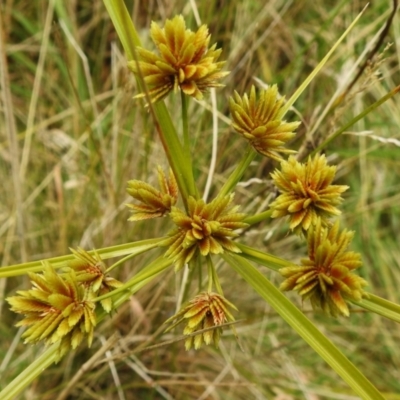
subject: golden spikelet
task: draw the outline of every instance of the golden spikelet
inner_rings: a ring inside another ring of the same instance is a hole
[[[215,329],[209,330],[187,338],[185,342],[186,351],[192,348],[198,350],[204,342],[207,346],[212,343],[217,347],[222,333],[222,328],[218,326],[229,321],[234,321],[234,318],[229,311],[229,307],[238,310],[235,306],[222,296],[218,294],[209,292],[204,292],[196,296],[175,315],[168,319],[165,323],[168,324],[175,320],[172,326],[167,329],[167,332],[182,322],[186,321],[186,326],[184,329],[184,335],[190,335],[194,332],[208,328],[215,327]]]
[[[347,250],[354,233],[346,230],[339,232],[339,221],[330,228],[323,227],[320,218],[316,224],[311,226],[307,234],[308,248],[308,258],[302,259],[300,266],[287,267],[280,269],[280,273],[286,278],[280,288],[285,291],[296,290],[304,300],[309,300],[314,308],[319,308],[334,316],[340,315],[349,316],[349,310],[346,300],[360,300],[364,294],[363,287],[367,284],[365,280],[352,272],[361,266],[361,254]]]
[[[176,91],[181,90],[186,94],[200,100],[208,88],[224,86],[217,82],[230,72],[220,72],[225,62],[217,62],[221,53],[221,49],[216,50],[216,44],[209,48],[210,36],[206,25],[202,25],[196,32],[186,29],[186,25],[182,16],[178,15],[171,20],[167,20],[163,29],[153,21],[151,25],[151,37],[157,48],[160,56],[140,47],[136,48],[139,61],[129,61],[128,66],[134,74],[139,76],[140,72],[149,88],[150,102],[155,102],[167,96],[172,90]],[[145,97],[145,93],[140,93],[136,98]]]
[[[199,254],[204,256],[210,254],[217,254],[222,253],[226,250],[238,253],[239,249],[231,239],[238,235],[233,231],[249,225],[243,222],[246,215],[242,213],[238,213],[238,206],[232,206],[233,194],[222,198],[217,198],[209,203],[189,197],[188,202],[188,213],[176,207],[172,207],[170,216],[177,227],[169,233],[169,237],[159,245],[169,247],[165,255],[173,260],[175,265],[177,271]]]
[[[245,138],[249,141],[256,151],[268,157],[281,161],[280,153],[295,153],[295,151],[284,148],[285,143],[295,136],[294,130],[299,126],[300,122],[287,123],[286,121],[282,121],[283,113],[284,98],[278,99],[278,90],[276,84],[265,90],[261,90],[257,97],[254,85],[250,91],[250,97],[246,93],[242,98],[236,91],[230,99],[230,110],[233,122],[233,128]]]
[[[170,170],[168,179],[161,168],[159,166],[157,172],[160,190],[158,190],[152,186],[142,181],[136,180],[128,181],[128,185],[127,192],[136,200],[140,202],[140,204],[126,204],[133,212],[132,216],[129,219],[129,221],[137,221],[147,219],[160,217],[171,211],[171,207],[176,204],[178,196],[178,186],[172,171]]]
[[[272,218],[276,218],[285,216],[289,216],[290,222],[290,229],[294,230],[298,232],[307,231],[311,225],[315,224],[320,217],[323,225],[327,225],[329,217],[340,215],[340,211],[335,207],[343,201],[341,194],[347,190],[348,186],[331,184],[335,176],[336,170],[336,166],[328,166],[327,161],[324,155],[316,155],[313,160],[311,158],[304,164],[299,162],[292,156],[286,161],[281,161],[281,170],[276,170],[271,175],[275,184],[281,193],[277,199],[270,205],[272,212]]]
[[[26,342],[35,343],[43,340],[47,346],[61,340],[58,352],[58,359],[72,349],[76,348],[86,335],[89,347],[92,342],[94,328],[96,324],[95,304],[92,300],[93,294],[90,287],[86,287],[80,284],[74,271],[70,270],[68,274],[58,274],[47,262],[43,274],[29,273],[33,288],[26,291],[18,291],[16,296],[7,298],[12,311],[24,315],[24,319],[17,323],[16,326],[29,326],[23,334]]]

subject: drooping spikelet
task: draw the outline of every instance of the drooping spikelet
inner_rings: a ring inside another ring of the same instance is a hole
[[[281,170],[276,170],[271,175],[275,184],[281,193],[277,199],[270,205],[272,212],[272,218],[276,218],[285,216],[289,216],[290,220],[290,229],[294,230],[298,232],[307,231],[312,224],[316,224],[318,218],[322,218],[322,224],[327,225],[329,217],[340,215],[340,211],[335,207],[343,201],[341,194],[348,189],[348,186],[331,184],[334,178],[336,170],[336,166],[328,166],[327,161],[324,155],[316,155],[313,160],[311,158],[304,164],[299,162],[292,156],[286,161],[281,161]]]
[[[202,200],[197,200],[192,197],[188,198],[188,213],[176,207],[172,207],[170,216],[177,227],[169,234],[169,238],[162,242],[160,246],[170,246],[164,256],[173,259],[177,271],[181,268],[200,252],[201,255],[215,254],[222,253],[226,250],[238,253],[240,250],[231,239],[238,235],[233,231],[249,226],[243,222],[246,215],[242,213],[238,213],[239,206],[232,206],[233,194],[222,198],[217,198],[207,204]]]
[[[220,72],[225,62],[217,62],[221,53],[221,49],[216,50],[216,44],[208,48],[210,37],[207,26],[203,25],[195,32],[187,29],[183,17],[179,14],[171,20],[167,20],[162,30],[156,22],[151,23],[151,37],[161,55],[157,55],[140,47],[136,48],[139,61],[129,61],[128,66],[135,75],[139,75],[139,70],[150,89],[149,94],[153,103],[165,97],[171,91],[181,89],[184,93],[197,99],[201,99],[208,88],[224,86],[217,82],[230,72]],[[144,97],[146,93],[142,93],[135,97]]]
[[[256,151],[266,156],[279,161],[282,159],[278,153],[295,153],[295,151],[284,148],[285,143],[294,137],[294,130],[299,126],[300,122],[287,123],[282,121],[283,113],[284,98],[278,99],[278,90],[276,84],[265,90],[261,90],[257,97],[254,85],[250,91],[250,97],[246,93],[242,98],[236,91],[230,99],[230,110],[232,117],[234,129],[250,142]]]
[[[23,334],[25,342],[35,343],[43,340],[47,346],[61,340],[58,352],[58,359],[72,349],[76,348],[87,335],[89,348],[92,342],[94,328],[96,324],[95,304],[92,300],[93,296],[91,289],[80,284],[74,271],[70,270],[68,274],[58,274],[47,262],[43,274],[29,273],[33,288],[26,291],[18,291],[16,296],[7,298],[12,311],[24,315],[24,319],[17,323],[16,326],[29,326]]]
[[[225,298],[218,294],[205,292],[196,296],[175,315],[168,319],[165,323],[168,324],[175,320],[176,322],[170,327],[166,331],[170,330],[182,322],[187,322],[186,326],[184,330],[184,335],[189,335],[197,331],[213,327],[216,328],[193,336],[188,337],[185,342],[186,351],[192,348],[198,350],[204,342],[207,346],[212,343],[217,347],[222,333],[222,328],[218,326],[229,321],[235,321],[228,309],[230,307],[236,310],[238,309]]]
[[[160,166],[157,172],[160,190],[158,190],[152,186],[142,181],[136,180],[128,181],[128,186],[127,191],[133,198],[142,204],[127,204],[127,207],[133,210],[133,214],[129,219],[129,221],[136,221],[140,220],[160,217],[171,211],[171,207],[176,204],[178,196],[178,186],[172,171],[170,169],[168,180]]]
[[[316,224],[310,227],[307,237],[308,245],[308,258],[302,259],[301,266],[286,267],[279,270],[286,279],[281,285],[281,290],[295,290],[302,296],[303,300],[309,300],[314,308],[319,308],[334,316],[340,315],[349,316],[349,310],[346,300],[360,300],[364,294],[363,287],[367,284],[365,280],[352,272],[361,266],[361,254],[350,251],[346,251],[355,233],[345,230],[339,233],[339,221],[330,228],[323,227],[320,218]]]

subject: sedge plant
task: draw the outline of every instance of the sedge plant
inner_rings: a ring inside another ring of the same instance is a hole
[[[321,153],[329,141],[320,145],[318,151],[301,160],[290,145],[301,122],[287,119],[288,110],[309,84],[356,22],[358,17],[309,76],[288,100],[281,96],[277,84],[261,90],[253,86],[245,93],[233,92],[229,102],[233,135],[245,144],[242,158],[212,199],[205,200],[194,178],[195,162],[193,144],[188,127],[188,103],[194,99],[206,99],[211,88],[223,88],[223,79],[229,74],[220,58],[222,50],[211,42],[211,36],[206,25],[192,31],[180,14],[160,25],[153,21],[149,32],[157,51],[144,48],[122,1],[104,0],[105,5],[126,53],[128,67],[136,79],[138,91],[135,95],[136,100],[143,103],[154,123],[169,163],[169,171],[155,164],[158,185],[134,179],[127,182],[127,193],[131,195],[129,225],[143,220],[150,225],[156,217],[170,220],[170,228],[155,238],[91,251],[80,248],[72,249],[70,255],[14,266],[2,267],[0,277],[11,277],[27,273],[31,286],[6,298],[12,312],[22,315],[16,326],[27,327],[22,336],[26,344],[45,345],[46,349],[32,364],[0,392],[0,399],[13,399],[49,366],[80,345],[91,346],[97,325],[144,286],[169,269],[189,271],[188,280],[205,275],[205,283],[199,278],[198,292],[185,294],[186,303],[165,321],[165,331],[169,332],[184,323],[185,348],[197,350],[208,345],[218,346],[227,324],[236,333],[234,325],[238,299],[225,297],[216,263],[221,260],[228,265],[284,319],[338,374],[363,399],[384,399],[373,383],[285,296],[284,291],[296,291],[303,301],[333,317],[350,317],[353,306],[362,307],[400,323],[400,307],[367,291],[368,282],[359,276],[358,269],[362,268],[361,255],[351,250],[351,241],[355,233],[340,225],[338,220],[343,194],[350,187],[335,183],[336,165],[330,165],[325,155]],[[272,255],[241,243],[241,234],[259,222],[272,218],[286,218],[289,234],[297,235],[303,242],[306,250],[298,266],[276,254]],[[235,201],[235,190],[247,167],[257,157],[268,157],[275,165],[270,175],[279,194],[265,211],[253,214],[244,213]],[[156,249],[161,253],[127,281],[121,282],[113,277],[113,272],[126,261]],[[173,122],[164,102],[167,96],[180,96],[182,111],[182,136]],[[257,265],[269,267],[282,277],[278,288],[258,270]],[[385,96],[385,100],[397,93],[397,88]],[[123,257],[111,265],[107,259]],[[365,112],[354,118],[353,123],[364,116]],[[370,112],[382,102],[377,102]]]

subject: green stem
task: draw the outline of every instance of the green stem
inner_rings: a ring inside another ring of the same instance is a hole
[[[293,263],[283,259],[270,254],[266,253],[245,245],[238,242],[239,243],[235,243],[240,250],[243,251],[239,255],[247,259],[267,267],[275,271],[279,271],[279,269],[283,267],[292,266]]]
[[[214,276],[212,260],[209,254],[206,259],[207,260],[208,274],[208,286],[207,290],[208,292],[212,292],[213,284],[213,276]]]
[[[223,296],[223,292],[217,272],[215,266],[212,264],[213,279],[216,290],[219,294]]]
[[[183,139],[183,146],[186,156],[187,160],[191,160],[190,141],[189,134],[188,113],[188,106],[189,100],[187,95],[181,90],[181,95],[182,113],[182,117]]]
[[[198,194],[195,184],[192,171],[188,167],[190,163],[186,156],[173,123],[163,101],[159,101],[153,105],[151,103],[149,108],[153,116],[156,127],[158,133],[169,162],[177,181],[182,199],[186,209],[188,196],[192,196],[197,198]],[[123,0],[103,0],[105,5],[123,46],[129,62],[136,59],[135,47],[141,46],[140,40]],[[145,92],[146,92],[145,85],[142,84]]]
[[[400,84],[391,91],[366,109],[355,117],[349,122],[341,128],[334,133],[326,140],[309,155],[312,156],[319,152],[324,148],[332,141],[357,122],[392,97],[400,91]]]
[[[109,273],[117,267],[123,264],[130,259],[136,256],[138,254],[132,253],[131,253],[119,260],[113,264],[108,268],[106,269],[105,274],[107,274]]]
[[[4,388],[0,393],[0,398],[3,400],[12,400],[16,399],[19,394],[32,382],[47,368],[57,359],[57,352],[59,345],[59,341],[48,348],[39,356],[26,368]]]
[[[109,247],[96,250],[103,260],[116,257],[123,256],[128,254],[133,255],[141,254],[158,246],[161,241],[165,240],[165,238],[156,238],[154,239],[150,239],[119,245]],[[28,272],[38,272],[44,270],[42,261],[48,261],[55,268],[60,268],[65,266],[66,262],[76,259],[75,255],[71,254],[42,260],[3,267],[0,270],[0,278],[16,276],[25,274]],[[88,251],[89,254],[94,255],[95,251]]]
[[[141,42],[138,34],[132,21],[129,13],[123,0],[103,0],[104,4],[117,32],[118,36],[127,55],[128,60],[133,60],[135,52],[135,47],[141,46]]]
[[[216,269],[212,261],[212,259],[210,255],[208,255],[206,259],[207,259],[208,273],[208,289],[207,287],[208,292],[212,292],[213,286],[215,286],[217,292],[223,296],[223,292]]]
[[[194,264],[196,269],[198,272],[198,291],[200,292],[202,289],[202,285],[203,279],[202,281],[203,271],[200,257],[198,257]],[[194,268],[192,269],[193,273],[192,274],[190,270],[186,286],[186,289],[188,289],[190,281],[191,282],[192,281],[194,273]],[[188,292],[188,290],[186,290],[184,294],[185,294],[185,297],[183,298],[187,298]]]
[[[156,120],[156,125],[162,144],[170,165],[173,171],[179,187],[180,193],[186,209],[187,209],[187,200],[190,195],[198,199],[198,192],[194,180],[191,165],[190,159],[188,159],[179,139],[169,113],[168,112],[165,105],[161,100],[153,105],[154,112]]]
[[[250,224],[248,225],[253,225],[255,224],[263,221],[270,218],[272,213],[272,211],[271,210],[267,210],[263,212],[252,216],[246,217],[243,222]]]
[[[188,113],[189,97],[181,90],[182,117],[183,139],[183,149],[185,154],[186,160],[186,165],[187,173],[191,175],[192,179],[191,180],[194,186],[191,188],[189,188],[189,193],[193,196],[194,194],[196,198],[199,198],[198,190],[194,184],[193,166],[190,143]]]
[[[354,304],[365,309],[373,312],[377,314],[381,315],[398,323],[400,323],[400,305],[394,303],[375,295],[371,293],[367,293],[367,296],[359,301],[349,300]]]
[[[171,265],[171,260],[163,257],[165,256],[160,256],[145,268],[129,280],[122,286],[108,293],[93,299],[94,302],[100,301],[124,292],[128,291],[137,284],[156,275],[157,275]]]
[[[233,172],[231,174],[221,189],[218,195],[220,198],[224,197],[233,191],[237,184],[240,180],[244,174],[246,170],[254,159],[257,154],[251,145],[248,145],[244,156]]]

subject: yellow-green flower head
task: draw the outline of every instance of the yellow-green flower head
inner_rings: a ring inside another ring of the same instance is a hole
[[[181,89],[184,93],[197,99],[201,99],[208,88],[224,86],[217,82],[230,72],[220,72],[225,62],[217,62],[221,53],[221,49],[216,50],[216,44],[208,48],[210,37],[207,26],[203,25],[195,32],[187,29],[183,18],[180,14],[171,20],[167,20],[163,29],[153,21],[151,25],[151,37],[161,55],[157,55],[140,47],[136,48],[139,61],[129,61],[128,66],[134,74],[139,75],[139,70],[150,90],[151,101],[155,102],[163,98],[171,91]],[[145,97],[144,93],[135,97]]]
[[[322,218],[322,222],[325,226],[329,217],[336,216],[342,213],[335,207],[343,201],[341,194],[347,190],[348,186],[331,184],[335,176],[336,170],[336,166],[328,166],[327,161],[324,155],[316,155],[313,160],[311,158],[304,164],[299,162],[292,156],[286,161],[281,161],[281,170],[276,169],[271,175],[275,184],[281,193],[277,199],[270,205],[272,212],[272,218],[276,218],[285,216],[289,216],[290,220],[290,229],[294,230],[298,232],[307,231],[312,224],[316,224],[318,218]]]
[[[308,258],[301,260],[301,266],[286,267],[279,270],[286,279],[281,285],[281,290],[295,290],[302,296],[303,300],[309,300],[314,308],[320,308],[333,316],[341,315],[348,316],[349,310],[346,300],[360,301],[364,293],[363,288],[368,283],[352,271],[362,266],[360,254],[350,251],[346,251],[355,233],[345,230],[339,233],[339,221],[330,228],[323,227],[320,219],[317,224],[310,227],[307,237],[308,245]]]
[[[133,212],[132,216],[129,219],[129,221],[135,221],[153,218],[160,217],[171,211],[171,207],[176,204],[178,196],[178,186],[172,171],[170,169],[168,180],[160,166],[157,172],[160,190],[158,190],[152,186],[142,181],[136,180],[128,181],[128,186],[127,191],[133,198],[142,204],[126,204]]]
[[[229,311],[228,307],[238,310],[235,306],[222,296],[215,293],[201,293],[195,297],[175,315],[167,320],[166,323],[169,323],[176,319],[176,322],[166,331],[168,331],[184,321],[187,323],[183,333],[185,335],[190,335],[197,331],[209,328],[215,327],[215,329],[209,330],[187,338],[185,342],[186,351],[192,348],[198,350],[204,342],[207,346],[212,343],[217,347],[222,333],[222,328],[218,326],[230,321],[234,321],[234,318]]]
[[[253,85],[250,91],[250,97],[246,94],[242,97],[235,91],[234,96],[230,98],[230,110],[233,122],[233,128],[245,138],[248,140],[255,150],[264,155],[279,161],[282,159],[278,153],[295,153],[295,151],[284,148],[285,143],[295,136],[294,130],[299,126],[300,122],[287,123],[282,120],[284,109],[284,98],[278,99],[278,90],[276,84],[265,90],[261,90],[257,97],[255,88]]]
[[[16,296],[7,298],[12,311],[24,315],[24,319],[17,323],[16,326],[29,326],[23,334],[26,342],[35,343],[41,341],[48,345],[61,340],[58,353],[59,359],[71,349],[75,349],[86,335],[89,347],[92,342],[94,328],[96,324],[95,304],[92,300],[92,291],[79,283],[73,270],[66,274],[57,274],[50,264],[46,264],[43,274],[29,273],[33,288],[26,291],[18,291]]]
[[[217,198],[207,204],[202,200],[197,200],[192,197],[188,198],[188,213],[176,207],[172,207],[170,216],[177,227],[169,234],[169,238],[162,242],[161,246],[170,246],[164,256],[171,258],[175,262],[176,271],[181,268],[200,252],[201,255],[215,254],[222,253],[226,250],[237,253],[241,252],[231,239],[239,235],[233,231],[249,226],[243,222],[246,215],[242,213],[238,213],[239,206],[232,206],[233,194],[222,198]]]
[[[94,296],[102,296],[123,285],[121,282],[111,277],[105,273],[105,266],[101,258],[96,251],[93,256],[81,248],[76,249],[78,250],[70,249],[75,256],[75,260],[68,261],[66,264],[67,270],[72,269],[74,270],[77,281],[91,290]],[[108,313],[112,310],[112,298],[108,296],[108,298],[101,300],[100,303],[105,311]]]

